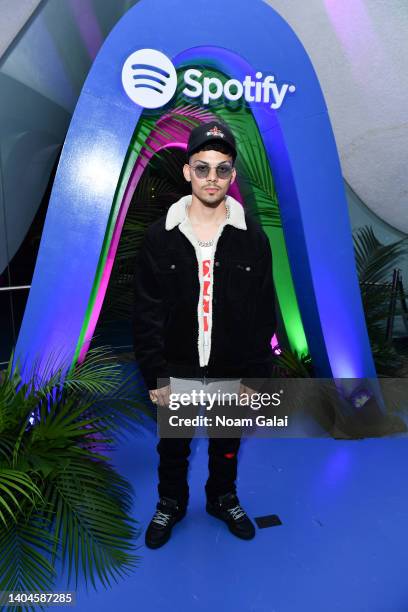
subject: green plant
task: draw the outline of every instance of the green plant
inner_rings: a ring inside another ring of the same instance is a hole
[[[110,463],[108,454],[125,431],[136,427],[142,412],[149,412],[140,395],[138,382],[133,372],[125,378],[120,364],[114,362],[106,346],[89,351],[86,360],[67,373],[68,368],[53,368],[53,358],[49,359],[40,376],[37,365],[23,382],[18,365],[12,368],[14,353],[0,381],[0,591],[50,591],[56,576],[55,564],[57,559],[68,565],[67,585],[74,573],[76,586],[80,572],[96,589],[96,577],[106,587],[135,568],[138,562],[134,542],[139,532],[136,521],[130,517],[132,491],[129,482],[117,473]]]
[[[353,235],[356,264],[366,324],[373,356],[378,376],[394,376],[408,360],[396,350],[394,345],[386,340],[386,325],[389,311],[392,271],[397,267],[399,262],[408,252],[408,239],[404,238],[388,245],[382,244],[376,236],[371,226],[365,226],[356,230]],[[275,362],[274,376],[290,376],[299,378],[313,376],[313,370],[310,356],[306,355],[301,356],[291,352],[289,348],[284,348],[280,354],[275,356]]]
[[[408,254],[408,242],[407,238],[385,245],[378,240],[371,226],[365,226],[355,231],[353,237],[354,241],[355,257],[360,286],[363,307],[374,360],[378,374],[383,376],[394,375],[403,365],[404,359],[386,338],[386,326],[389,310],[389,305],[391,290],[392,270],[398,267],[399,260]]]
[[[310,354],[300,355],[296,352],[292,352],[289,348],[285,348],[279,347],[279,352],[276,352],[276,346],[273,364],[272,376],[278,378],[284,377],[295,378],[308,378],[314,376],[313,368]]]

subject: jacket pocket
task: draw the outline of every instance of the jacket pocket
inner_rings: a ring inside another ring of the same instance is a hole
[[[167,303],[172,304],[186,297],[191,290],[191,278],[192,264],[190,259],[184,258],[171,258],[167,257],[157,259],[157,276],[163,299]]]
[[[238,300],[247,299],[254,299],[254,295],[253,292],[256,291],[260,281],[260,275],[257,264],[250,260],[233,260],[229,262],[228,267],[226,289],[227,287],[227,299],[234,299]]]
[[[249,334],[252,327],[256,301],[259,290],[261,279],[258,266],[252,261],[248,259],[234,260],[229,262],[225,280],[226,281],[224,290],[225,306],[223,314],[224,325],[229,334],[233,334],[239,332],[243,344],[247,343]]]

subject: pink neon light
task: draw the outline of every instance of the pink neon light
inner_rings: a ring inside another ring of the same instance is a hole
[[[271,346],[274,353],[278,355],[282,352],[280,348],[279,347],[279,342],[277,337],[275,333],[271,341]]]

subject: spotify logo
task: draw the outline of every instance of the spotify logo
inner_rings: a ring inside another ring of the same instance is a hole
[[[153,49],[142,49],[135,52],[128,57],[122,69],[122,83],[125,90],[130,99],[144,108],[153,109],[163,106],[173,97],[177,87],[177,73],[172,63],[165,54]]]
[[[295,93],[297,87],[293,84],[278,83],[274,75],[264,75],[258,70],[254,76],[248,75],[242,80],[230,79],[224,83],[219,78],[206,76],[201,70],[191,68],[184,71],[183,78],[185,87],[182,91],[183,95],[190,98],[201,98],[202,105],[208,105],[213,101],[222,98],[233,101],[243,98],[248,102],[268,104],[271,109],[278,110],[282,105],[288,95]],[[142,49],[128,56],[122,70],[122,82],[127,95],[135,102],[145,108],[154,109],[163,106],[170,101],[176,91],[177,85],[177,74],[174,66],[168,57],[155,49]]]

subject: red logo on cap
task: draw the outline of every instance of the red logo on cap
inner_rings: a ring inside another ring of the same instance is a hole
[[[224,133],[216,126],[215,126],[205,134],[208,136],[224,137]]]

